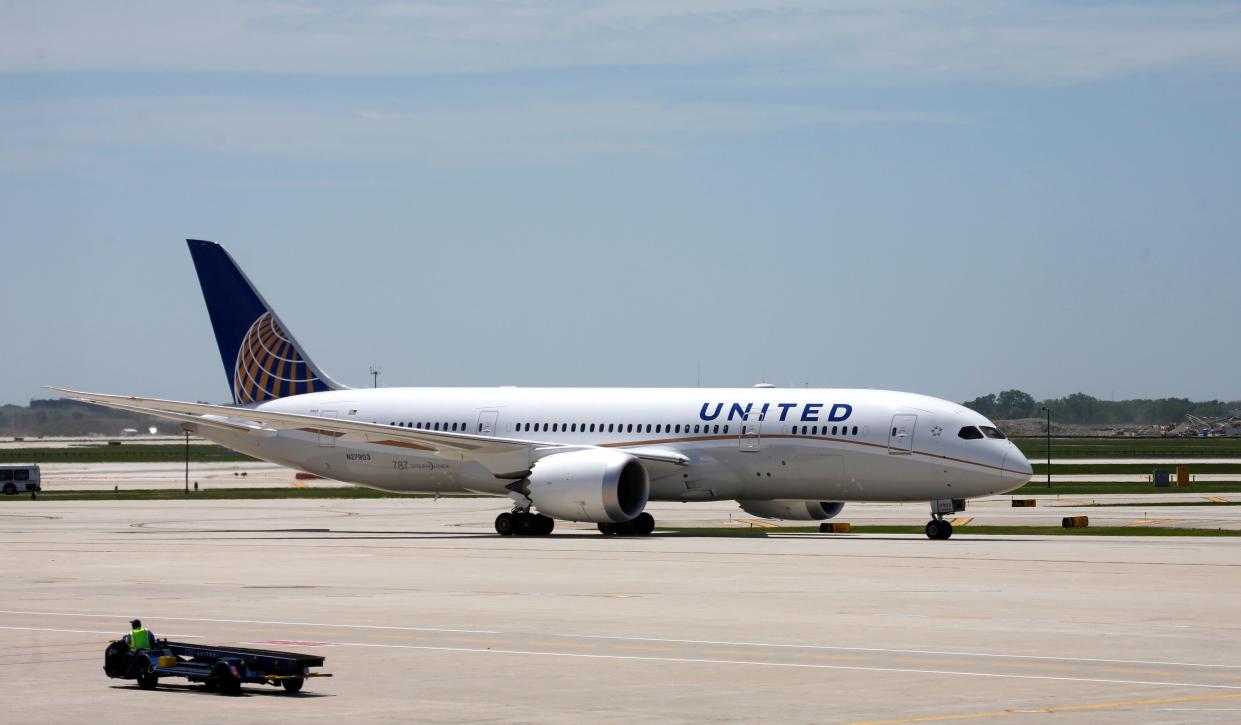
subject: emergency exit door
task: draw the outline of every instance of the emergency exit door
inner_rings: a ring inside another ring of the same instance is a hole
[[[484,411],[480,413],[478,421],[478,434],[491,436],[495,435],[495,429],[498,418],[498,411]]]
[[[747,414],[740,423],[739,443],[741,452],[756,452],[760,450],[761,444],[761,432],[764,415],[761,410],[756,410]]]
[[[910,414],[899,414],[893,416],[890,431],[888,450],[890,454],[911,454],[913,447],[913,440],[917,416]]]

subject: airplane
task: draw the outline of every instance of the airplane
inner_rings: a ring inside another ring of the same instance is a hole
[[[557,520],[594,523],[604,535],[646,536],[656,525],[646,508],[648,501],[691,502],[734,500],[752,516],[798,521],[821,521],[838,515],[847,502],[930,502],[927,538],[946,541],[953,533],[946,516],[964,510],[967,499],[1010,492],[1030,480],[1033,468],[1017,447],[987,418],[961,405],[923,395],[885,390],[780,388],[765,383],[749,388],[350,388],[335,381],[318,367],[225,249],[213,241],[187,240],[233,397],[233,406],[52,389],[72,399],[177,421],[184,430],[257,458],[340,481],[391,492],[490,495],[512,499],[512,508],[497,515],[494,528],[499,535],[548,535]]]

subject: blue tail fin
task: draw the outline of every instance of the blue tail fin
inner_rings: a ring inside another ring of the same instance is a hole
[[[332,380],[315,365],[223,247],[213,241],[187,240],[199,279],[235,404],[246,405],[299,394],[345,388]]]

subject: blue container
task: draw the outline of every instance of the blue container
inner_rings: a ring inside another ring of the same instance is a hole
[[[1155,469],[1153,472],[1153,481],[1155,487],[1168,487],[1170,484],[1170,473],[1165,469]]]

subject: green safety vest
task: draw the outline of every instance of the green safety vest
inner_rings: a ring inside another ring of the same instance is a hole
[[[150,649],[152,645],[150,631],[145,628],[131,630],[130,639],[130,651],[135,651],[141,649]]]

